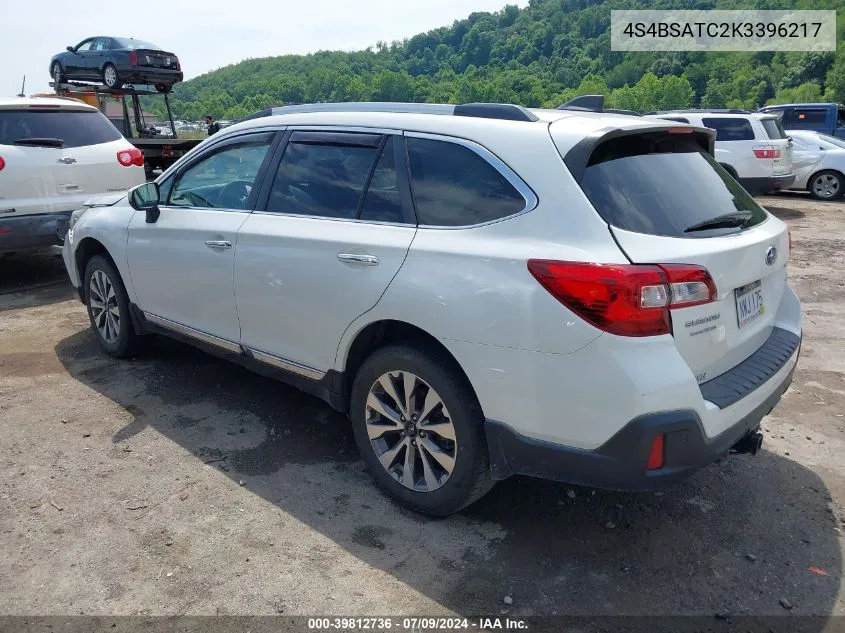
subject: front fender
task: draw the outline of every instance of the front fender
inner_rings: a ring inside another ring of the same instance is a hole
[[[86,238],[93,239],[102,244],[114,262],[120,274],[126,288],[130,301],[135,303],[136,295],[132,282],[127,259],[128,226],[133,216],[136,211],[127,205],[117,204],[113,206],[90,207],[82,216],[74,226],[73,246],[74,250],[74,261],[78,262],[80,246]]]

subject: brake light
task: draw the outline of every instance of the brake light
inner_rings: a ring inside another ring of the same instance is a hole
[[[682,264],[646,265],[601,264],[544,260],[528,260],[528,269],[541,285],[565,306],[595,326],[607,332],[623,336],[652,336],[671,333],[670,310],[713,302],[717,294],[715,285],[707,270],[699,266]]]
[[[647,470],[654,470],[662,468],[665,460],[664,455],[664,435],[660,434],[655,437],[653,441],[647,464]]]
[[[136,166],[144,166],[144,156],[140,149],[132,147],[134,148],[119,151],[117,154],[117,159],[120,164],[125,167]]]
[[[690,134],[694,132],[694,129],[691,127],[673,127],[667,129],[667,133],[672,134]]]
[[[762,159],[776,159],[780,158],[781,154],[780,149],[775,148],[768,146],[758,146],[753,148],[753,151],[756,157]]]
[[[136,51],[132,49],[129,53],[129,61],[130,65],[138,65],[138,56]]]
[[[5,160],[0,155],[0,170],[1,172],[4,168],[6,164]]]

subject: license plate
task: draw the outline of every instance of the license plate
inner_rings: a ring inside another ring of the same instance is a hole
[[[762,289],[762,282],[759,280],[735,289],[735,296],[738,324],[738,328],[742,328],[760,316],[764,314],[765,310]]]

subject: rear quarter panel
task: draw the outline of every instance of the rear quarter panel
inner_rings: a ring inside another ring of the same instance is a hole
[[[545,127],[538,126],[543,135],[521,140],[519,151],[511,152],[493,143],[482,144],[505,161],[532,189],[540,202],[534,209],[491,224],[462,228],[419,228],[411,245],[406,260],[378,303],[349,326],[339,345],[336,368],[343,369],[348,349],[357,334],[370,323],[386,319],[405,321],[440,339],[564,355],[585,346],[602,334],[553,298],[529,273],[526,262],[531,258],[616,263],[627,263],[608,230],[566,168]]]

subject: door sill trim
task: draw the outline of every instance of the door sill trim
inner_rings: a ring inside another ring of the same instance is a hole
[[[244,346],[243,349],[256,360],[305,377],[314,380],[321,380],[327,373],[292,361],[252,348]]]
[[[147,312],[143,312],[144,318],[151,323],[218,347],[234,353],[243,354],[243,350],[241,346],[236,343],[181,324],[166,318]]]

